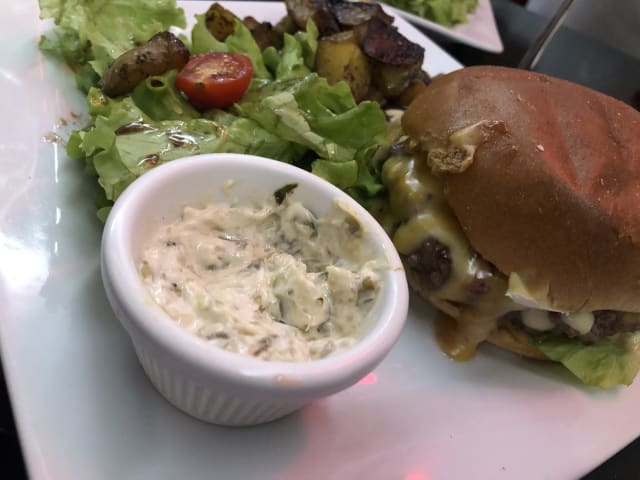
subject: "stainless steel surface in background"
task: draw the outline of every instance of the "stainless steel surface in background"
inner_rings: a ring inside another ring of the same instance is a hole
[[[563,24],[566,26],[637,58],[640,59],[640,0],[579,0],[574,2]],[[560,0],[528,0],[527,9],[547,17],[552,16],[559,5]]]
[[[562,24],[569,12],[574,0],[564,0],[555,11],[553,15],[543,31],[538,36],[529,48],[519,63],[518,68],[527,69],[534,69],[553,37]]]

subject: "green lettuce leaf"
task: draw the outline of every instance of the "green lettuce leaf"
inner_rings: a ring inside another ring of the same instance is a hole
[[[177,70],[172,70],[160,75],[150,77],[139,83],[131,94],[132,99],[137,106],[154,120],[184,120],[198,118],[200,115],[197,110],[190,105],[179,92],[175,85],[175,81],[177,74]]]
[[[478,4],[478,0],[385,0],[388,4],[410,12],[446,26],[452,26],[459,23],[463,23],[467,21],[467,15],[475,10]]]
[[[311,18],[308,18],[305,31],[298,31],[293,35],[300,44],[302,48],[302,53],[305,64],[311,71],[315,71],[316,56],[318,45],[319,30]]]
[[[218,41],[209,31],[206,26],[205,18],[205,14],[197,14],[195,16],[196,22],[191,32],[191,54],[202,54],[212,52],[228,52],[229,50],[227,45],[223,42]]]
[[[356,182],[358,178],[358,165],[355,160],[343,162],[336,162],[319,159],[312,163],[312,173],[326,180],[342,189],[346,189],[353,186]]]
[[[199,15],[195,15],[196,23],[192,31],[192,53],[197,54],[213,52],[228,52],[239,53],[245,55],[251,59],[254,71],[254,76],[258,78],[272,78],[264,63],[261,51],[248,28],[242,22],[237,19],[235,21],[234,33],[228,36],[224,42],[220,42],[206,29],[205,17],[204,13]]]
[[[355,149],[359,149],[370,145],[375,137],[385,132],[387,127],[387,121],[378,103],[365,101],[350,107],[339,113],[332,112],[326,115],[318,114],[309,120],[312,129],[319,134],[341,145]],[[306,99],[314,103],[323,98],[322,88],[318,88],[315,99],[297,97],[299,104],[308,111],[312,108]],[[331,98],[328,91],[325,98]],[[328,86],[326,82],[322,82],[324,87]],[[346,84],[340,83],[337,87]]]
[[[228,46],[230,52],[243,54],[249,57],[252,62],[254,70],[254,76],[258,78],[271,78],[271,75],[264,64],[259,46],[255,41],[250,31],[240,20],[235,19],[234,33],[226,38],[225,42]]]
[[[276,79],[280,80],[282,79],[301,78],[311,73],[311,70],[306,66],[303,55],[302,45],[294,36],[284,33],[284,45],[280,53],[274,53],[270,55],[274,60],[270,61]],[[270,47],[272,53],[276,51],[273,47]]]
[[[56,31],[53,37],[42,36],[39,43],[39,48],[44,52],[60,58],[71,67],[75,75],[77,88],[86,93],[90,87],[98,83],[100,78],[88,62],[92,58],[90,50],[80,40],[78,36],[74,31],[60,27]]]
[[[272,73],[276,80],[283,80],[303,77],[309,74],[314,70],[318,41],[318,29],[313,21],[310,18],[307,23],[306,31],[298,31],[294,35],[284,34],[284,44],[282,50],[279,52],[272,46],[265,49],[262,54],[264,62],[267,67]]]
[[[385,116],[378,104],[371,102],[363,102],[356,105],[348,86],[343,83],[330,86],[326,80],[314,73],[299,79],[286,79],[251,88],[242,100],[233,106],[238,114],[253,119],[264,128],[274,134],[293,142],[301,144],[314,151],[320,158],[333,162],[345,162],[354,160],[358,150],[378,143],[380,136],[386,132],[387,124]]]
[[[176,0],[112,0],[108,1],[92,0],[39,0],[41,19],[52,18],[57,26],[52,36],[42,38],[40,44],[42,50],[56,54],[65,60],[76,73],[79,87],[85,88],[95,84],[113,60],[136,45],[145,42],[156,33],[168,29],[172,26],[185,27],[186,23],[183,10],[176,6]]]
[[[585,384],[604,388],[608,388],[618,385],[631,385],[640,368],[640,356],[637,351],[640,344],[640,332],[615,335],[604,338],[592,344],[585,344],[577,340],[554,336],[532,338],[531,343],[550,359],[561,363]]]
[[[93,125],[84,131],[74,132],[67,145],[67,153],[74,158],[83,158],[88,165],[87,171],[95,173],[108,201],[113,202],[131,182],[144,173],[157,165],[183,157],[203,153],[231,152],[253,154],[277,159],[287,162],[293,162],[303,154],[304,149],[266,131],[251,119],[238,117],[226,112],[209,111],[206,118],[190,118],[155,121],[137,106],[132,97],[113,99],[105,97],[100,90],[92,88],[87,99],[90,113],[94,115]]]

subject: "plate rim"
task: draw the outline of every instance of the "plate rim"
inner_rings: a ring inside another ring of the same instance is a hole
[[[490,14],[490,20],[489,24],[494,41],[490,42],[484,41],[468,35],[457,32],[456,29],[474,21],[475,12],[469,15],[467,23],[455,25],[451,27],[447,27],[395,6],[390,5],[383,2],[385,6],[393,10],[397,15],[402,17],[406,20],[421,27],[435,32],[448,38],[473,47],[482,50],[492,53],[499,54],[504,51],[504,45],[495,20],[495,15],[490,0],[479,0],[479,5],[488,10]]]

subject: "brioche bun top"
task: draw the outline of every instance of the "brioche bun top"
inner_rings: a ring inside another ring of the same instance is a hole
[[[605,309],[640,312],[640,113],[619,101],[581,86],[540,74],[516,69],[483,66],[466,68],[437,78],[408,108],[402,119],[403,129],[416,145],[417,153],[427,161],[433,161],[432,170],[442,178],[447,200],[474,249],[506,275],[517,274],[533,299],[549,308],[567,312]],[[461,151],[452,147],[452,135],[474,125],[479,126],[464,139],[473,139],[470,161],[454,170],[428,153],[435,149],[449,152],[454,161]]]

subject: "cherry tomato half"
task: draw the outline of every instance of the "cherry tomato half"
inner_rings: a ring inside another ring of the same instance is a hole
[[[234,53],[216,52],[192,56],[176,77],[176,87],[184,93],[192,105],[201,111],[213,108],[226,108],[242,98],[250,83],[253,73],[252,61],[246,56]]]

